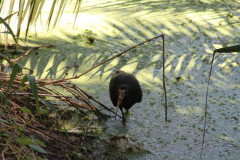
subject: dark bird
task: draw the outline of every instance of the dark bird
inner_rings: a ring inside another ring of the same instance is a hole
[[[116,115],[119,107],[120,108],[122,115],[122,120],[124,127],[126,124],[126,118],[124,113],[123,112],[123,107],[126,111],[126,114],[130,108],[136,103],[141,102],[142,98],[142,90],[140,85],[137,79],[132,75],[127,73],[120,70],[119,70],[115,72],[110,81],[109,88],[110,97],[112,102],[115,107],[116,105]]]

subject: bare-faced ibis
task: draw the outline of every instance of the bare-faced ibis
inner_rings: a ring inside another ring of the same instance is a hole
[[[142,90],[140,85],[137,79],[132,75],[120,70],[117,70],[112,77],[110,82],[109,89],[110,97],[112,102],[115,107],[116,105],[116,115],[119,107],[120,108],[122,115],[122,120],[124,127],[126,124],[126,118],[124,113],[123,112],[123,107],[127,113],[129,109],[136,103],[141,102],[142,98]]]

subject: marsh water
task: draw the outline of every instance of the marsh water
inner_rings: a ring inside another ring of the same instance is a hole
[[[128,134],[133,140],[151,153],[129,157],[122,152],[121,155],[129,159],[138,159],[195,160],[199,158],[201,148],[203,129],[205,97],[211,58],[214,50],[218,48],[240,44],[240,1],[227,1],[203,0],[173,1],[139,0],[126,1],[112,0],[94,1],[89,0],[83,3],[82,10],[77,20],[74,31],[71,22],[74,17],[69,15],[64,15],[60,26],[49,34],[40,34],[34,39],[35,33],[29,36],[29,45],[51,44],[55,47],[51,49],[42,49],[22,60],[20,64],[34,70],[34,74],[39,78],[51,78],[58,79],[62,78],[68,73],[67,78],[77,75],[106,59],[145,40],[161,34],[165,34],[166,64],[166,76],[168,103],[169,107],[168,113],[169,123],[164,122],[164,103],[162,81],[162,39],[160,38],[144,44],[97,68],[78,79],[71,81],[109,107],[114,110],[108,94],[108,86],[113,70],[119,69],[135,75],[140,82],[143,90],[143,101],[135,105],[130,110],[131,114],[126,127],[122,126],[120,119],[116,120],[112,117],[102,126],[104,130],[103,139],[113,135]],[[240,58],[239,53],[225,53],[216,55],[213,67],[213,71],[210,83],[206,132],[203,156],[203,160],[238,160],[240,156],[240,70]],[[85,35],[92,35],[95,39],[94,44],[89,44]],[[78,67],[68,70],[74,63]]]

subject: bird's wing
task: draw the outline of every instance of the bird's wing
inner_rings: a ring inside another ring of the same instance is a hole
[[[114,77],[110,80],[109,89],[110,98],[114,106],[118,105],[117,104],[118,96],[117,87],[119,87],[115,85],[117,85],[116,80],[116,78]]]
[[[142,90],[140,85],[137,79],[136,79],[132,74],[130,78],[131,80],[129,81],[129,85],[130,89],[129,87],[131,93],[129,94],[133,96],[130,97],[131,99],[134,103],[141,102],[142,98]]]

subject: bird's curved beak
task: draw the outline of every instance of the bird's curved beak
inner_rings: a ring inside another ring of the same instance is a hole
[[[126,90],[124,90],[118,89],[118,100],[116,108],[116,114],[117,116],[118,108],[120,107],[120,103],[121,105],[123,98],[124,100]],[[116,120],[116,115],[115,118]]]

